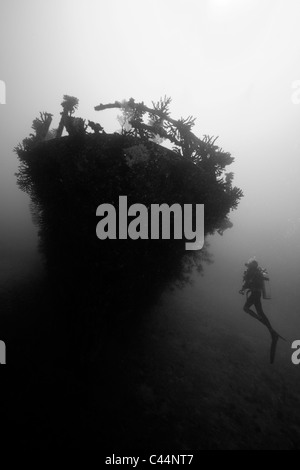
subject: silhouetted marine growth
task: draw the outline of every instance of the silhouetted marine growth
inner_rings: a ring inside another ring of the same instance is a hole
[[[203,261],[208,260],[209,256],[205,248],[199,252],[186,252],[184,240],[99,240],[96,236],[96,208],[103,203],[118,205],[119,196],[126,194],[129,206],[137,202],[148,207],[152,204],[205,204],[205,235],[232,227],[227,215],[237,206],[243,192],[232,185],[232,174],[224,172],[234,159],[215,144],[215,139],[206,136],[202,141],[190,131],[195,121],[191,117],[177,121],[170,118],[169,111],[170,99],[165,98],[148,109],[143,103],[137,105],[132,98],[127,102],[97,106],[99,110],[114,107],[121,108],[123,113],[119,120],[123,125],[120,133],[106,134],[100,124],[74,117],[73,113],[78,105],[77,98],[65,96],[62,105],[61,122],[55,138],[48,137],[41,141],[34,138],[26,139],[15,149],[21,162],[17,178],[19,187],[30,195],[33,206],[33,215],[39,227],[41,249],[45,257],[49,274],[73,300],[80,297],[89,299],[88,304],[95,306],[94,311],[100,315],[104,307],[124,312],[137,306],[142,302],[146,305],[150,304],[169,282],[186,282],[193,267],[201,271]],[[173,151],[158,144],[157,139],[169,139],[174,145]],[[64,127],[69,135],[61,137]]]

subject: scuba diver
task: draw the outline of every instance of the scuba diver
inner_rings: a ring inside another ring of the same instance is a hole
[[[266,271],[259,267],[258,263],[255,258],[251,258],[245,265],[248,269],[244,272],[243,281],[243,286],[239,293],[244,295],[247,289],[247,299],[244,307],[244,311],[267,327],[271,335],[272,342],[271,346],[270,361],[272,365],[274,363],[276,348],[279,337],[285,341],[273,328],[270,322],[264,312],[262,307],[261,300],[262,293],[265,293],[265,281],[269,280]],[[256,313],[250,308],[254,305]],[[265,294],[263,298],[269,298]]]

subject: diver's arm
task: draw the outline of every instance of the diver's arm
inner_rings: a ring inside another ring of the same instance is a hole
[[[244,273],[243,278],[243,284],[241,290],[238,292],[243,295],[244,295],[246,290],[249,289],[250,281],[249,271],[247,269]]]
[[[247,289],[246,283],[244,283],[240,291],[238,292],[243,295],[245,294],[245,290]]]
[[[245,289],[246,291],[249,287],[249,283],[248,279],[244,279],[244,283],[243,283],[241,291],[245,292]]]

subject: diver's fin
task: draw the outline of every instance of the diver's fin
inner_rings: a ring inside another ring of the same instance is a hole
[[[275,359],[276,348],[278,340],[280,336],[276,333],[274,332],[273,336],[272,334],[272,339],[270,355],[270,363],[273,364]]]

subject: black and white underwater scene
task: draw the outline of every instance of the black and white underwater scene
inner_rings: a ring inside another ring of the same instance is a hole
[[[300,450],[300,27],[300,2],[296,0],[54,0],[0,0],[0,361],[1,367],[0,398],[1,442],[30,448],[95,449],[117,456],[130,450],[190,453],[203,450]]]

